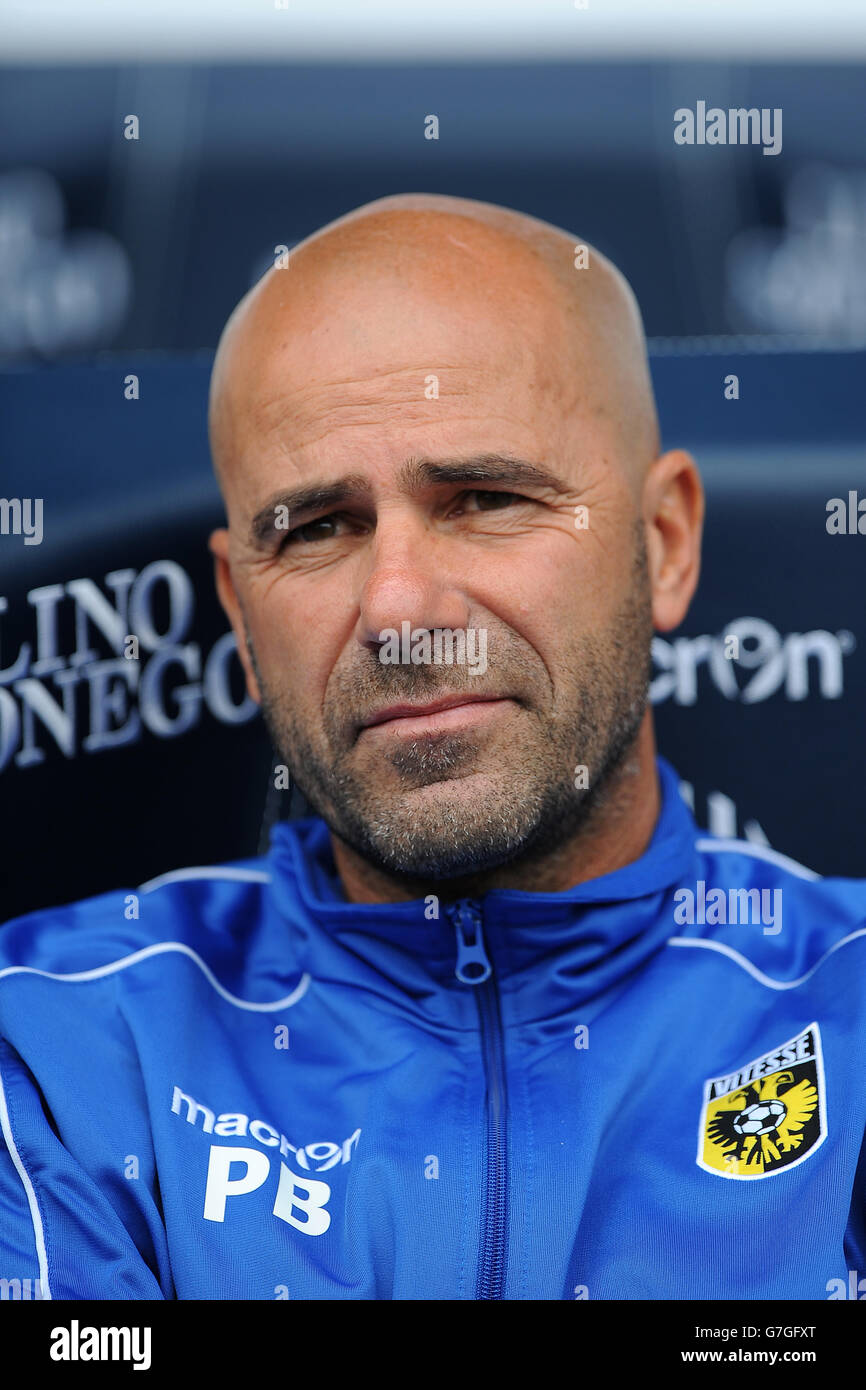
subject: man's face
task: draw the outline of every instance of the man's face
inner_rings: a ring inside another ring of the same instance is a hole
[[[561,321],[526,293],[504,303],[481,288],[456,296],[406,288],[385,275],[360,276],[313,308],[306,331],[281,335],[258,358],[243,413],[233,425],[228,499],[232,578],[265,717],[275,746],[307,798],[339,838],[392,876],[449,878],[549,851],[573,835],[604,782],[634,742],[645,708],[652,623],[643,534],[617,421],[603,408],[589,349],[581,367]],[[475,630],[476,666],[393,661],[394,645],[383,647],[385,629],[401,631]],[[460,477],[460,466],[500,458],[534,464],[554,480]],[[343,501],[280,513],[280,496],[353,479]],[[417,717],[399,717],[392,708],[462,696],[473,702]],[[255,543],[249,532],[257,516],[262,534]]]

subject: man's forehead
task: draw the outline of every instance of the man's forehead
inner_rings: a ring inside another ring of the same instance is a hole
[[[564,465],[566,458],[576,462],[574,451],[565,447],[565,424],[557,413],[537,411],[530,395],[506,399],[497,412],[483,410],[483,396],[472,397],[446,415],[435,409],[436,402],[415,403],[392,416],[375,401],[353,412],[332,408],[301,423],[290,409],[271,419],[268,429],[237,451],[230,492],[242,515],[271,511],[278,501],[296,514],[306,501],[305,493],[313,492],[312,509],[357,500],[373,501],[397,495],[420,496],[439,486],[499,483],[520,490],[524,487],[564,490],[573,469]]]
[[[306,449],[330,438],[336,447],[375,447],[375,435],[399,437],[412,430],[446,431],[471,426],[472,420],[497,418],[505,428],[523,425],[530,429],[544,417],[548,406],[578,384],[575,373],[561,373],[561,354],[547,361],[523,345],[519,351],[509,351],[501,338],[496,345],[467,354],[465,341],[448,354],[430,352],[404,365],[395,366],[392,358],[369,361],[343,361],[345,372],[325,371],[308,363],[272,363],[249,395],[242,413],[245,438],[242,445]]]
[[[567,324],[555,295],[544,301],[539,290],[533,295],[505,280],[477,285],[468,280],[460,291],[428,273],[422,282],[409,285],[378,268],[377,273],[318,288],[310,302],[299,292],[292,304],[280,303],[250,326],[242,348],[252,370],[237,360],[239,391],[264,404],[290,393],[324,406],[330,396],[360,401],[379,397],[403,400],[424,393],[430,374],[446,380],[450,396],[493,384],[504,375],[553,376],[566,350]]]
[[[345,431],[410,426],[491,410],[507,399],[516,418],[558,412],[607,413],[616,395],[618,417],[635,381],[640,409],[649,416],[639,317],[620,276],[601,256],[580,272],[573,263],[573,239],[566,233],[505,210],[478,205],[484,216],[451,215],[432,198],[437,210],[389,209],[353,217],[311,238],[291,255],[287,269],[270,271],[232,316],[218,354],[212,389],[212,438],[219,469],[246,471],[244,455],[270,438],[291,443]]]
[[[283,457],[337,453],[347,457],[405,453],[456,446],[471,432],[476,447],[531,449],[575,401],[582,374],[569,369],[564,344],[539,314],[535,325],[498,312],[485,316],[463,304],[453,311],[434,302],[429,315],[424,304],[397,294],[376,325],[384,331],[362,335],[356,310],[336,313],[328,332],[320,328],[276,343],[270,356],[264,357],[233,408],[234,462],[242,474],[266,453]]]

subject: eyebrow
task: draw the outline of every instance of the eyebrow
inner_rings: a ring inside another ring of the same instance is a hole
[[[429,459],[409,459],[398,472],[398,483],[406,493],[416,494],[431,486],[464,483],[500,483],[553,491],[562,496],[570,490],[565,482],[539,464],[499,454],[485,454],[466,458],[433,460]],[[250,542],[254,547],[263,548],[284,530],[275,526],[277,507],[286,507],[293,526],[300,525],[302,517],[325,513],[336,507],[359,499],[370,500],[373,490],[368,480],[357,474],[349,474],[329,484],[314,484],[277,493],[254,516],[250,528]]]

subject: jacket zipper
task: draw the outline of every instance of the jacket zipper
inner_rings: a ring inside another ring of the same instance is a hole
[[[456,976],[462,982],[475,987],[479,1018],[486,1087],[486,1149],[487,1157],[482,1244],[476,1291],[476,1299],[504,1299],[507,1229],[507,1102],[504,1057],[504,1042],[498,994],[491,964],[484,947],[481,910],[478,903],[464,898],[448,909],[456,932],[457,948]]]

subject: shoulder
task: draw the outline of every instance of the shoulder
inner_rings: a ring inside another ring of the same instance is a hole
[[[696,839],[695,881],[674,886],[674,930],[671,945],[704,948],[725,956],[766,984],[788,987],[807,979],[833,959],[833,969],[859,970],[866,961],[866,879],[827,877],[771,848],[740,840],[701,836]]]
[[[60,906],[40,909],[0,925],[0,981],[25,969],[49,973],[101,972],[119,968],[131,956],[177,945],[192,950],[215,939],[242,935],[260,909],[261,896],[271,877],[266,859],[248,859],[220,865],[186,867],[159,876],[137,886],[109,892]]]
[[[734,838],[725,838],[703,834],[696,839],[696,849],[711,862],[716,869],[723,870],[726,865],[742,877],[743,871],[766,877],[789,877],[812,882],[821,881],[821,875],[807,866],[769,847],[746,840]],[[862,886],[866,893],[866,881]]]

